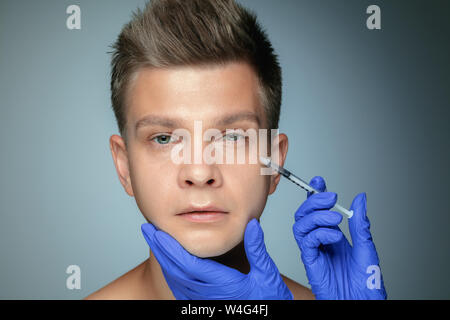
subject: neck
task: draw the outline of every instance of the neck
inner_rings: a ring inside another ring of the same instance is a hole
[[[250,270],[250,266],[247,259],[245,251],[244,243],[242,240],[239,244],[229,251],[222,255],[210,258],[210,259],[218,262],[226,266],[237,270],[242,273],[247,274]]]
[[[173,300],[175,298],[166,281],[162,272],[160,265],[154,255],[150,251],[150,256],[145,263],[144,276],[144,283],[149,287],[148,291],[153,293],[155,299],[168,300]],[[244,242],[242,240],[239,244],[229,251],[219,256],[208,258],[210,259],[246,274],[251,270],[245,252]]]

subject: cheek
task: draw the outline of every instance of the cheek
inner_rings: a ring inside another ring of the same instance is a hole
[[[268,176],[260,175],[259,166],[248,165],[247,168],[236,168],[233,173],[233,181],[232,183],[233,187],[229,190],[233,190],[233,195],[240,212],[247,215],[248,219],[255,218],[259,218],[263,211],[266,203],[269,190],[269,180]]]
[[[158,226],[164,221],[164,218],[172,214],[171,210],[172,208],[167,204],[173,204],[175,200],[173,193],[176,181],[176,177],[173,176],[175,171],[169,168],[165,165],[156,164],[154,163],[150,164],[144,161],[145,162],[135,163],[130,170],[132,185],[136,203],[139,209],[146,219]]]

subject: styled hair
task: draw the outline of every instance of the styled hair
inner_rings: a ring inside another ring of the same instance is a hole
[[[150,0],[143,10],[139,9],[133,13],[131,21],[124,26],[116,41],[112,46],[111,75],[111,93],[112,107],[117,121],[120,134],[127,142],[126,122],[127,93],[139,69],[150,67],[157,68],[192,65],[210,65],[241,61],[246,62],[253,68],[259,81],[260,101],[268,120],[267,129],[278,129],[282,90],[281,69],[276,55],[267,35],[258,22],[255,14],[233,0]]]

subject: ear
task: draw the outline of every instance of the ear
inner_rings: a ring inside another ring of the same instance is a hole
[[[121,183],[128,195],[133,197],[134,195],[131,183],[129,167],[129,163],[128,154],[126,146],[124,139],[120,136],[116,135],[112,135],[110,138],[110,148],[118,176]]]
[[[279,159],[279,163],[277,163],[281,166],[284,166],[288,150],[288,137],[284,134],[280,134],[274,138],[274,144],[272,147],[273,150],[278,151]],[[281,177],[281,175],[277,173],[277,174],[272,175],[270,179],[270,184],[269,195],[273,193],[276,189]]]

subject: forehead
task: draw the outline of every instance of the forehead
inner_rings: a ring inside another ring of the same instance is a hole
[[[186,66],[180,67],[144,69],[140,70],[131,84],[128,94],[128,124],[133,131],[137,129],[136,125],[142,124],[142,119],[151,115],[166,118],[175,119],[187,126],[195,120],[201,120],[206,123],[218,120],[223,116],[238,114],[246,114],[243,118],[251,120],[253,113],[261,121],[260,125],[266,122],[265,115],[260,104],[260,88],[258,79],[254,71],[246,62],[234,62],[224,65],[202,66]]]

